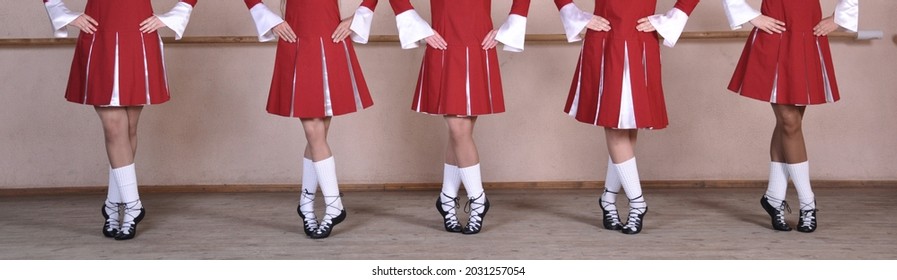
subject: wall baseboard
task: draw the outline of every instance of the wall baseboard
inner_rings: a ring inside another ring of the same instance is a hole
[[[270,192],[299,192],[301,186],[290,184],[258,185],[247,184],[237,185],[180,185],[140,186],[141,193],[247,193]],[[643,181],[642,185],[646,188],[762,188],[766,187],[767,182],[758,180],[660,180],[656,181]],[[560,190],[599,189],[603,187],[603,181],[572,181],[570,182],[491,182],[485,183],[485,188],[499,190]],[[0,197],[20,196],[98,194],[105,193],[107,186],[76,186],[74,187],[56,187],[44,188],[40,187],[24,188],[0,188]],[[440,183],[389,183],[385,184],[344,184],[340,185],[341,190],[347,192],[374,191],[409,191],[438,190],[442,187]],[[836,187],[845,188],[872,187],[876,188],[897,187],[897,181],[828,180],[812,182],[814,187],[821,188],[832,188]]]

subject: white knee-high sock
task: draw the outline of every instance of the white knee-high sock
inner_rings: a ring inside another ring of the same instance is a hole
[[[107,222],[109,222],[111,228],[116,229],[120,227],[119,221],[121,220],[120,205],[122,202],[120,191],[114,177],[113,170],[110,165],[109,170],[109,179],[107,193],[107,198],[105,202],[104,201],[105,206],[104,211],[108,217]]]
[[[343,207],[338,186],[338,182],[336,174],[334,157],[332,157],[313,163],[317,177],[324,199],[326,206],[326,215],[324,220],[329,220],[340,215]]]
[[[120,192],[122,203],[124,203],[124,210],[122,222],[122,226],[125,227],[130,226],[138,215],[142,206],[139,196],[137,180],[136,176],[135,163],[130,165],[118,168],[112,170],[113,175]]]
[[[109,170],[109,178],[107,194],[107,201],[106,199],[107,204],[111,203],[113,204],[117,204],[122,202],[121,194],[118,186],[115,180],[112,167],[110,165]]]
[[[485,199],[484,190],[481,177],[480,165],[478,164],[472,166],[463,168],[459,168],[460,173],[462,181],[466,191],[469,198],[473,199],[477,199],[476,202],[480,203],[484,203]]]
[[[113,206],[118,207],[118,204],[122,202],[121,199],[121,191],[118,190],[118,185],[115,181],[115,177],[112,173],[112,166],[109,166],[109,190],[106,191],[106,206]]]
[[[315,219],[314,208],[314,197],[318,188],[318,180],[314,163],[311,159],[303,158],[302,184],[300,198],[300,210],[306,215],[306,219]]]
[[[443,203],[442,206],[443,211],[449,212],[454,209],[450,204],[446,205],[453,198],[458,197],[458,193],[460,189],[461,185],[461,176],[460,169],[456,166],[448,164],[444,164],[444,176],[442,190],[442,194],[440,194],[440,198]]]
[[[770,165],[768,188],[766,192],[766,196],[769,200],[780,203],[785,200],[787,191],[788,179],[788,173],[785,163],[777,162],[772,161]]]
[[[617,209],[615,203],[617,195],[622,188],[622,184],[612,161],[610,157],[608,159],[607,170],[604,187],[606,187],[601,197],[603,202],[607,205],[607,207],[601,206],[609,211]]]
[[[633,158],[618,164],[613,165],[622,184],[622,187],[630,201],[630,209],[641,209],[642,212],[647,205],[642,195],[642,191],[637,166],[636,160],[633,156]]]
[[[787,170],[797,191],[800,203],[800,210],[809,210],[816,209],[815,196],[811,187],[809,175],[809,167],[808,162],[801,162],[803,163],[791,164],[787,164]]]

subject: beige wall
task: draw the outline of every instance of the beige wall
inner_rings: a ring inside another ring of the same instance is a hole
[[[299,182],[301,152],[305,144],[299,121],[270,115],[264,111],[274,56],[274,45],[238,44],[230,45],[170,45],[166,47],[173,101],[144,111],[140,128],[140,151],[136,164],[143,185],[199,184],[282,184]],[[638,155],[642,177],[647,180],[766,179],[768,140],[774,120],[769,105],[729,94],[725,88],[743,45],[743,40],[682,41],[675,49],[664,48],[664,79],[671,124],[667,130],[641,132]],[[606,155],[602,130],[575,122],[562,112],[580,45],[559,43],[529,43],[525,53],[501,53],[501,57],[508,113],[482,118],[476,131],[486,182],[603,180]],[[73,50],[71,46],[0,48],[0,188],[105,185],[107,164],[100,125],[92,108],[68,103],[62,98]],[[836,180],[897,180],[897,109],[897,100],[893,97],[897,82],[897,20],[892,15],[897,8],[897,1],[872,0],[862,2],[860,29],[885,30],[885,39],[868,42],[839,41],[832,43],[843,100],[836,104],[809,108],[805,123],[813,178]],[[422,49],[403,51],[395,43],[374,43],[357,49],[376,104],[365,112],[335,119],[330,137],[342,183],[440,182],[445,130],[441,118],[413,113],[409,109]],[[254,35],[250,17],[241,1],[201,1],[188,28],[187,36]],[[48,37],[51,33],[45,11],[38,1],[10,1],[0,12],[0,38]],[[562,33],[557,11],[550,1],[532,1],[529,33]],[[725,30],[727,25],[718,0],[704,1],[693,14],[688,30]],[[394,19],[387,3],[380,3],[372,34],[395,34]],[[494,1],[496,22],[503,21],[510,1]],[[159,11],[169,8],[175,1],[153,1]],[[359,1],[344,1],[343,9],[347,15]],[[66,1],[71,9],[82,10],[83,1]],[[661,1],[658,8],[668,10],[673,1]],[[428,1],[415,1],[424,15]],[[826,12],[831,12],[834,1],[823,1]],[[585,9],[591,9],[590,1],[576,1]]]

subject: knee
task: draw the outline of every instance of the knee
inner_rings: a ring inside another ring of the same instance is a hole
[[[133,126],[129,126],[128,134],[131,139],[135,139],[137,136],[137,126],[135,125],[131,125]]]
[[[109,117],[103,121],[103,126],[105,137],[107,142],[122,138],[129,136],[130,130],[127,124],[127,120],[125,118],[115,117]],[[133,132],[136,133],[136,128]]]
[[[801,133],[802,129],[802,119],[799,114],[795,113],[796,114],[783,114],[781,118],[779,119],[778,124],[782,132],[789,135]]]
[[[119,141],[126,138],[124,137],[126,133],[118,129],[107,129],[103,132],[105,132],[105,139],[107,143],[110,143]]]
[[[449,133],[451,138],[453,142],[458,143],[466,142],[470,139],[472,139],[472,132],[464,127],[459,125],[454,126],[449,126]]]
[[[313,124],[308,124],[303,127],[306,138],[309,144],[318,142],[324,140],[326,136],[326,132],[325,128],[321,122],[320,126],[317,122]]]

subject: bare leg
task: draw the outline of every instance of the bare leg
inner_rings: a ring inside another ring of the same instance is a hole
[[[128,109],[120,107],[95,107],[101,121],[103,127],[108,159],[113,169],[122,167],[133,164],[136,141],[136,137],[132,141]],[[133,131],[136,133],[136,121]],[[139,111],[137,111],[136,115],[139,115]]]
[[[474,143],[473,133],[476,117],[462,117],[446,116],[445,119],[448,125],[449,131],[451,149],[455,152],[455,160],[460,168],[470,167],[479,163],[478,153],[475,142]]]
[[[783,133],[782,128],[778,119],[776,126],[772,135],[770,147],[770,158],[772,162],[785,163],[785,157]]]
[[[143,107],[141,106],[136,106],[132,107],[124,107],[127,111],[129,128],[129,132],[130,142],[132,150],[132,157],[136,158],[136,155],[138,143],[137,132],[138,134],[138,123]]]
[[[608,152],[613,162],[617,164],[624,162],[630,159],[634,158],[634,143],[637,137],[637,133],[633,130],[619,129],[614,129],[606,128],[605,131]]]
[[[802,121],[805,110],[805,107],[801,107],[789,105],[784,105],[774,104],[772,105],[777,121],[776,129],[781,138],[781,154],[784,158],[784,162],[791,164],[805,162],[807,161],[807,155],[804,137],[802,131]]]
[[[316,162],[326,159],[332,156],[331,150],[327,141],[327,134],[329,131],[330,118],[301,119],[308,145],[307,146],[305,155]]]
[[[458,166],[458,161],[455,150],[454,149],[455,144],[452,136],[450,134],[447,141],[447,144],[445,154],[445,164],[451,165],[454,166]]]
[[[328,117],[323,119],[324,127],[324,139],[326,145],[326,139],[329,133],[329,128],[332,118]],[[304,151],[304,157],[310,159],[312,159],[312,148],[311,146],[312,142],[308,141]],[[306,137],[308,137],[308,132],[307,128],[305,128],[305,124],[303,121],[303,127],[306,129]],[[327,149],[329,152],[329,147]]]
[[[304,150],[304,158],[311,159],[312,159],[311,150],[311,145],[307,143]]]

